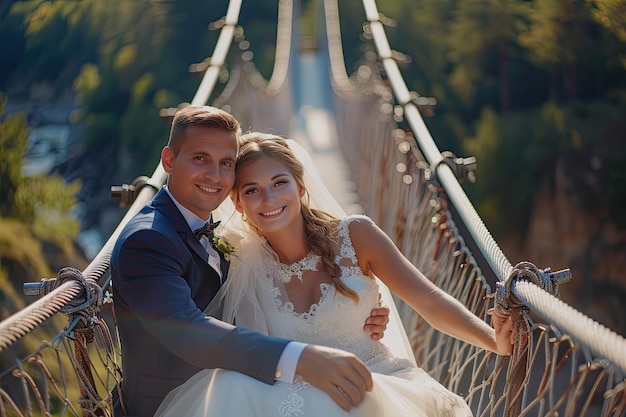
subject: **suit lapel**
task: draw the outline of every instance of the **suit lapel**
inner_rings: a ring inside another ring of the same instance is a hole
[[[220,279],[217,272],[208,263],[209,255],[188,225],[182,214],[168,194],[164,189],[160,189],[153,199],[153,204],[155,208],[162,213],[164,217],[168,219],[180,237],[182,241],[202,259],[206,265],[208,270],[213,274],[218,281]],[[220,269],[222,273],[222,283],[225,281],[229,267],[229,262],[225,260],[224,256],[221,252],[217,251],[220,257]]]
[[[153,201],[154,207],[162,213],[170,222],[183,241],[202,259],[206,262],[208,262],[208,254],[187,223],[182,215],[168,194],[164,189],[161,189],[154,198]]]

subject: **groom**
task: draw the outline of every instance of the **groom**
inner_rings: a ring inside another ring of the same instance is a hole
[[[357,357],[344,351],[280,339],[228,324],[202,313],[227,277],[228,263],[211,245],[208,238],[193,233],[211,219],[211,214],[228,196],[233,186],[240,128],[238,121],[227,112],[210,106],[190,107],[178,111],[173,120],[168,145],[162,150],[161,163],[169,176],[167,185],[125,226],[112,252],[111,269],[115,313],[121,341],[123,378],[120,393],[114,389],[115,416],[128,415],[144,417],[153,416],[166,394],[202,369],[220,368],[238,371],[268,384],[279,381],[292,382],[296,373],[326,393],[345,411],[359,404],[372,386],[371,374]],[[373,310],[364,327],[376,339],[380,339],[388,321],[389,310],[385,307]]]

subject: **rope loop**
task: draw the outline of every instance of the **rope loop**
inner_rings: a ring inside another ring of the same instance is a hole
[[[524,261],[519,263],[513,268],[505,281],[496,283],[495,308],[499,313],[510,316],[512,311],[518,309],[526,309],[523,303],[513,294],[512,287],[514,283],[521,280],[532,283],[536,285],[556,297],[560,297],[559,286],[571,280],[571,273],[569,269],[553,272],[548,268],[541,270],[532,263],[527,261]]]
[[[57,287],[70,280],[76,281],[83,287],[83,291],[66,305],[59,310],[67,314],[71,314],[83,311],[91,307],[99,307],[100,304],[103,298],[102,290],[98,284],[89,280],[85,279],[81,272],[77,269],[72,267],[65,267],[60,270],[55,281]]]

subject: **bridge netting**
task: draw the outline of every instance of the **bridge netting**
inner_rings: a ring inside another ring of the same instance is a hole
[[[459,184],[470,177],[473,161],[439,151],[420,114],[428,100],[408,90],[394,59],[374,0],[362,0],[367,20],[363,26],[369,49],[355,74],[347,74],[342,51],[337,0],[322,0],[317,52],[327,64],[337,140],[365,213],[389,234],[406,257],[442,288],[461,301],[477,315],[489,322],[488,309],[494,307],[514,318],[516,333],[514,355],[504,358],[439,333],[394,295],[395,313],[417,363],[448,388],[464,397],[476,416],[626,416],[626,339],[559,300],[559,286],[570,278],[569,270],[555,271],[522,261],[512,266],[494,241]],[[0,323],[1,372],[0,377],[0,416],[64,415],[111,416],[110,393],[121,379],[119,348],[111,306],[108,270],[111,249],[125,222],[150,199],[167,178],[159,164],[151,177],[142,178],[117,190],[129,201],[127,213],[97,256],[83,272],[70,267],[61,270],[56,278],[25,286],[25,291],[41,295],[37,301]],[[290,0],[279,1],[276,55],[272,77],[267,81],[256,71],[250,53],[240,47],[246,33],[238,23],[241,1],[232,0],[220,25],[220,35],[205,73],[191,104],[210,104],[230,110],[243,125],[287,135],[293,130],[288,116],[295,108],[293,67],[298,48],[297,4]],[[60,315],[68,316],[65,326],[47,341],[38,332]],[[23,358],[13,355],[13,347],[34,340],[33,354]]]

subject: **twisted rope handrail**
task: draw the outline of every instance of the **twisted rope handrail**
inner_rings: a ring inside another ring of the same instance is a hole
[[[511,287],[511,291],[520,301],[524,305],[553,322],[557,323],[575,339],[601,357],[605,358],[620,368],[626,376],[626,339],[620,335],[582,313],[560,299],[528,281],[521,280],[514,283]]]
[[[416,143],[428,163],[435,168],[437,179],[445,191],[447,197],[459,216],[460,222],[466,228],[492,270],[499,281],[505,281],[514,269],[485,225],[459,183],[458,179],[448,164],[441,163],[444,158],[437,147],[416,106],[412,101],[412,95],[409,91],[392,54],[376,4],[374,0],[363,0],[365,10],[379,58],[382,61],[386,76],[397,100],[404,110],[404,117],[412,129]],[[555,309],[542,310],[548,305],[540,304],[535,306],[539,314],[550,319],[561,328],[574,336],[602,333],[614,340],[614,349],[602,349],[602,355],[620,368],[626,375],[626,368],[624,360],[624,349],[618,349],[626,344],[626,339],[591,319],[574,322],[570,320],[560,321],[561,314],[550,315]],[[597,340],[586,337],[578,340],[598,352]],[[522,293],[529,287],[522,285],[518,290],[524,299],[532,295]],[[574,328],[569,327],[575,324]]]
[[[256,68],[247,53],[242,54],[243,62],[230,70],[230,77],[222,91],[213,101],[212,105],[222,108],[231,113],[237,118],[244,129],[253,127],[258,130],[269,129],[286,135],[290,121],[280,109],[287,107],[291,111],[291,99],[288,89],[290,81],[290,65],[292,58],[292,51],[295,44],[295,35],[292,30],[292,25],[294,10],[293,0],[280,0],[278,9],[275,58],[270,79],[266,81]],[[250,105],[250,100],[235,95],[242,90],[253,96],[259,95],[268,101],[272,101],[272,105],[259,108]]]
[[[533,269],[535,275],[542,273],[529,263],[522,268],[513,268],[493,240],[461,188],[448,190],[442,185],[448,182],[458,183],[454,170],[446,163],[434,144],[415,105],[409,99],[415,95],[400,85],[393,89],[403,100],[391,96],[386,88],[375,82],[368,87],[372,93],[380,95],[382,101],[390,102],[394,98],[403,106],[405,118],[414,132],[418,132],[421,124],[425,134],[416,135],[416,143],[420,143],[418,136],[426,135],[432,141],[433,149],[426,143],[424,147],[406,149],[404,145],[410,137],[401,129],[396,129],[389,134],[383,127],[375,147],[383,143],[382,138],[391,138],[392,150],[406,155],[406,164],[412,167],[425,155],[430,155],[426,170],[433,171],[436,182],[428,184],[419,176],[411,178],[422,183],[417,187],[395,187],[385,182],[385,196],[393,201],[420,201],[415,212],[406,213],[399,209],[397,218],[385,220],[387,229],[392,228],[398,237],[398,245],[405,248],[415,262],[444,289],[465,302],[478,315],[486,319],[490,290],[484,286],[484,275],[492,274],[508,293],[498,301],[498,305],[524,314],[528,307],[535,309],[540,313],[547,312],[547,318],[553,321],[557,315],[548,310],[558,304],[551,298],[547,297],[546,286],[539,286],[518,278],[525,275],[519,271]],[[521,369],[541,359],[542,347],[550,374],[546,374],[536,394],[530,391],[528,375],[519,380],[520,389],[509,389],[509,395],[502,395],[497,386],[504,373],[506,360],[494,357],[466,344],[451,341],[417,321],[418,328],[413,329],[419,334],[419,345],[415,344],[416,356],[429,372],[456,392],[467,387],[466,397],[472,406],[477,406],[481,416],[500,416],[501,410],[506,410],[505,415],[522,416],[533,412],[533,406],[541,409],[535,415],[555,415],[568,395],[547,401],[544,408],[544,396],[552,396],[555,373],[563,366],[559,357],[560,341],[549,337],[549,332],[559,332],[555,328],[530,323],[530,331],[540,332],[540,337],[533,339],[529,338]],[[98,378],[98,374],[92,375],[81,361],[87,354],[85,339],[77,338],[78,346],[74,342],[74,347],[79,353],[74,364],[81,390],[80,402],[84,413],[94,403],[96,408],[102,407],[101,400],[92,388],[95,381],[108,388],[108,383]],[[576,338],[581,338],[582,343],[594,342],[595,338],[606,338],[607,342],[595,352],[606,357],[611,348],[623,349],[623,339],[595,323],[594,337],[584,338],[589,328],[594,328],[594,323],[583,323],[581,329],[582,335],[570,332]],[[232,1],[225,22],[227,31],[221,33],[216,51],[220,50],[211,61],[212,66],[223,65],[225,54],[236,31],[233,8],[239,8],[241,1]],[[106,245],[112,245],[117,237],[117,230],[97,257],[83,273],[85,282],[96,281],[108,271],[110,251]],[[624,382],[604,392],[603,415],[622,415],[626,407],[624,403]],[[583,365],[571,371],[572,378],[568,389],[577,396],[587,377],[598,368],[602,368],[603,360]],[[588,392],[581,411],[569,406],[562,415],[576,417],[589,408],[601,378],[612,380],[615,376],[608,366],[601,370],[598,380]],[[393,159],[388,151],[390,143],[384,143],[377,160],[363,170],[363,174],[387,172],[394,169],[389,164]],[[470,266],[475,263],[473,249],[469,251],[467,245],[471,240],[492,242],[494,246],[485,245],[484,256],[494,258],[481,269]],[[331,59],[331,72],[339,75],[332,78],[336,91],[353,89],[344,68],[342,77],[341,65]],[[216,83],[220,70],[206,70],[201,94],[199,89],[191,104],[203,104],[201,100],[207,100],[211,93],[206,91],[206,83]],[[142,189],[123,221],[135,214],[133,207],[139,208],[153,196],[154,189]],[[394,74],[394,62],[389,53],[383,66],[387,75]],[[162,183],[160,165],[148,184],[156,188]],[[37,387],[30,377],[17,366],[16,373],[36,391]],[[457,205],[463,206],[467,200],[470,213],[459,216],[455,210]],[[335,45],[342,45],[336,31],[329,29],[328,34],[330,46],[332,37]],[[271,89],[266,85],[263,94],[283,89],[287,81],[283,78],[284,83],[281,88],[278,80]],[[519,413],[511,413],[519,400],[528,402],[526,408]],[[108,348],[96,354],[104,359],[106,364],[113,354]],[[12,404],[10,396],[0,386],[0,406],[4,400]],[[458,229],[464,227],[474,230],[465,241]],[[44,396],[36,394],[41,410],[48,410]],[[429,249],[424,251],[416,242],[435,247],[434,253]],[[374,8],[366,5],[368,16],[377,14],[374,2]],[[374,25],[373,33],[384,34],[384,27]],[[66,344],[66,350],[70,352],[68,337],[62,337],[61,341]],[[107,370],[107,378],[117,371],[113,366]],[[439,186],[445,189],[446,199],[441,199]],[[106,340],[106,325],[95,328],[101,330]],[[39,363],[37,352],[29,362]],[[33,305],[37,304],[54,292],[58,292],[59,288],[52,291]],[[572,349],[566,356],[575,357],[577,352]],[[76,319],[70,325],[71,329],[82,320]],[[87,411],[88,415],[103,415],[99,412]],[[385,50],[386,41],[376,41]],[[85,288],[74,284],[79,294]],[[272,80],[280,79],[279,73],[273,74]],[[333,0],[325,0],[325,5],[333,5]],[[487,237],[481,237],[482,228],[487,233]],[[71,404],[66,402],[67,406],[77,415]],[[442,204],[446,201],[451,201],[448,208]],[[549,291],[553,291],[550,284],[546,282]],[[61,285],[64,289],[71,284],[66,283]],[[373,194],[380,193],[380,190],[372,190]],[[232,79],[234,89],[237,80]],[[509,365],[509,372],[515,367]],[[372,145],[362,142],[365,147]],[[283,49],[283,62],[286,56]],[[284,5],[291,1],[280,2]],[[424,218],[433,220],[424,222]],[[327,16],[333,17],[332,11]],[[386,44],[386,51],[391,52]],[[511,277],[510,281],[502,278]],[[562,327],[569,331],[569,326]],[[328,51],[332,55],[331,46]],[[64,306],[55,311],[61,311]],[[54,381],[48,377],[54,386]],[[0,415],[5,415],[0,409]],[[338,20],[336,12],[334,16]]]
[[[39,299],[5,319],[0,324],[0,352],[17,341],[58,312],[83,290],[80,286],[73,282],[67,282],[54,290],[44,297]]]
[[[289,77],[289,69],[291,58],[292,46],[295,41],[294,37],[295,35],[292,26],[294,9],[293,0],[280,0],[278,7],[276,49],[273,70],[269,81],[266,88],[267,95],[275,95],[283,89],[287,84]]]
[[[35,328],[44,321],[58,312],[80,292],[80,288],[70,284],[64,284],[57,289],[46,294],[41,298],[0,323],[0,352]],[[160,162],[147,183],[152,187],[143,187],[119,224],[97,255],[88,266],[83,273],[86,280],[95,284],[106,274],[110,265],[110,256],[116,241],[127,222],[153,197],[156,192],[166,181],[167,175]],[[232,41],[241,6],[241,0],[231,0],[211,61],[191,102],[192,105],[205,105],[218,80],[219,72],[225,61]]]
[[[508,307],[516,325],[516,354],[508,359],[495,358],[436,332],[407,306],[399,304],[420,365],[447,387],[464,396],[477,416],[552,416],[557,414],[570,417],[622,415],[626,410],[626,388],[620,362],[614,362],[623,350],[622,343],[616,344],[611,356],[607,356],[607,349],[593,351],[604,356],[594,360],[589,353],[591,349],[570,330],[567,324],[545,312],[550,325],[532,323],[530,308],[538,307],[514,300],[518,288],[517,280],[506,286],[508,276],[523,275],[522,270],[529,271],[530,263],[513,268],[489,233],[458,183],[467,176],[457,162],[439,153],[412,99],[419,96],[407,89],[394,61],[381,23],[374,2],[365,2],[369,21],[364,24],[363,37],[372,40],[380,54],[368,53],[364,62],[350,79],[346,79],[341,50],[333,51],[333,45],[341,45],[338,26],[327,28],[329,56],[340,61],[331,63],[331,73],[336,99],[338,129],[346,140],[343,149],[365,209],[394,240],[406,256],[439,286],[463,302],[477,315],[489,321],[486,311],[489,302]],[[338,21],[336,0],[325,0],[328,27]],[[558,289],[551,281],[545,285],[537,281],[534,285],[543,295]],[[497,301],[493,290],[500,288],[499,283],[505,284],[502,288],[516,289]],[[610,331],[599,324],[601,338]],[[538,275],[542,272],[532,265]],[[585,358],[580,360],[579,349]]]

